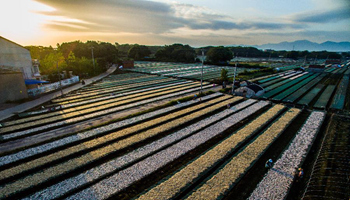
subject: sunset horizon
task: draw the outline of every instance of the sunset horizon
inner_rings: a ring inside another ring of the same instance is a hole
[[[135,1],[119,1],[105,0],[97,2],[91,0],[85,1],[78,0],[73,2],[67,0],[59,1],[37,0],[16,0],[6,2],[0,15],[3,26],[0,29],[1,36],[24,46],[33,45],[54,46],[58,43],[80,40],[84,42],[89,40],[123,44],[166,45],[176,43],[183,43],[198,47],[212,45],[258,45],[270,43],[277,43],[285,41],[290,42],[298,40],[307,40],[318,43],[329,41],[339,42],[350,41],[350,3],[344,0],[334,2],[329,0],[287,1],[281,2],[275,1],[267,2],[252,0],[243,2],[233,1],[223,1],[216,3],[209,1],[190,1],[186,0],[170,1],[166,0],[148,1],[139,0]]]

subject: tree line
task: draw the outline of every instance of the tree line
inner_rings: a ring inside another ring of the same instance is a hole
[[[311,52],[307,51],[284,51],[266,50],[266,51],[258,49],[254,47],[240,47],[242,46],[234,47],[225,47],[221,46],[217,47],[210,46],[201,48],[207,53],[207,61],[214,63],[219,63],[226,62],[234,57],[244,57],[267,58],[278,58],[280,57],[293,59],[304,58],[330,59],[340,59],[344,56],[345,57],[349,57],[350,55],[349,53],[344,52],[340,54],[335,52],[321,51],[315,51]]]
[[[75,41],[71,42],[66,42],[61,44],[57,44],[57,48],[53,48],[52,46],[47,47],[39,46],[27,46],[26,48],[30,51],[32,59],[38,59],[40,64],[40,68],[41,74],[45,75],[49,75],[50,81],[57,81],[56,79],[57,71],[73,71],[73,75],[79,75],[80,77],[93,76],[101,73],[105,71],[110,64],[118,62],[118,51],[115,45],[105,42],[88,41],[84,43],[80,41]],[[94,58],[94,62],[92,62],[92,53]]]
[[[121,65],[123,60],[150,61],[179,62],[192,63],[201,61],[202,50],[205,54],[206,58],[205,62],[212,64],[227,64],[234,56],[247,57],[257,57],[272,58],[281,57],[295,59],[303,57],[307,58],[330,59],[340,59],[342,56],[349,57],[350,53],[344,53],[340,54],[333,52],[321,51],[317,52],[301,51],[276,51],[272,50],[266,51],[261,50],[254,47],[240,47],[208,46],[199,48],[195,48],[190,46],[177,43],[171,45],[159,46],[150,46],[135,44],[121,44],[117,43],[113,44],[107,42],[89,41],[85,42],[78,41],[66,42],[58,44],[56,48],[39,46],[29,46],[25,47],[31,52],[32,59],[38,59],[40,63],[40,70],[43,75],[51,75],[52,79],[56,79],[54,75],[59,70],[73,71],[73,74],[83,77],[96,75],[105,71],[111,65],[116,63]],[[92,62],[92,53],[95,63]]]

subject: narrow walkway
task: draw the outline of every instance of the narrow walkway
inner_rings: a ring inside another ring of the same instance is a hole
[[[0,111],[0,121],[1,121],[8,118],[13,116],[17,113],[23,112],[40,105],[60,96],[61,96],[61,91],[59,90],[52,93],[46,95],[39,98],[13,107]],[[76,84],[70,87],[63,89],[63,93],[65,94],[70,92],[81,88],[85,86],[93,83],[107,76],[112,73],[116,70],[116,66],[112,66],[105,72],[97,76],[93,77],[89,79],[84,79],[84,80],[86,84],[84,85],[80,84]]]

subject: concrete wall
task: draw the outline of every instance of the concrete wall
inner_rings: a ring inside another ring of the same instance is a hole
[[[18,72],[19,73],[14,72],[12,73],[8,72],[10,73],[0,73],[0,103],[3,103],[7,101],[15,101],[20,100],[26,98],[28,98],[27,89],[25,85],[22,73]]]
[[[4,38],[0,37],[0,67],[13,68],[12,70],[17,70],[22,72],[25,79],[33,79],[32,62],[31,58],[30,51],[19,45],[15,43]]]

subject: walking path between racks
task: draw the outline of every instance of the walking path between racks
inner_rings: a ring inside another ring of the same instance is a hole
[[[43,96],[39,98],[13,107],[0,111],[0,121],[8,118],[13,116],[17,113],[23,112],[30,109],[47,102],[51,100],[60,96],[61,96],[61,92],[62,91],[58,90],[54,92]],[[84,79],[84,80],[86,84],[84,85],[80,84],[76,84],[67,88],[63,89],[63,93],[65,94],[70,92],[76,90],[100,80],[114,72],[116,70],[116,66],[112,66],[105,72],[97,76],[93,77],[89,79]]]

